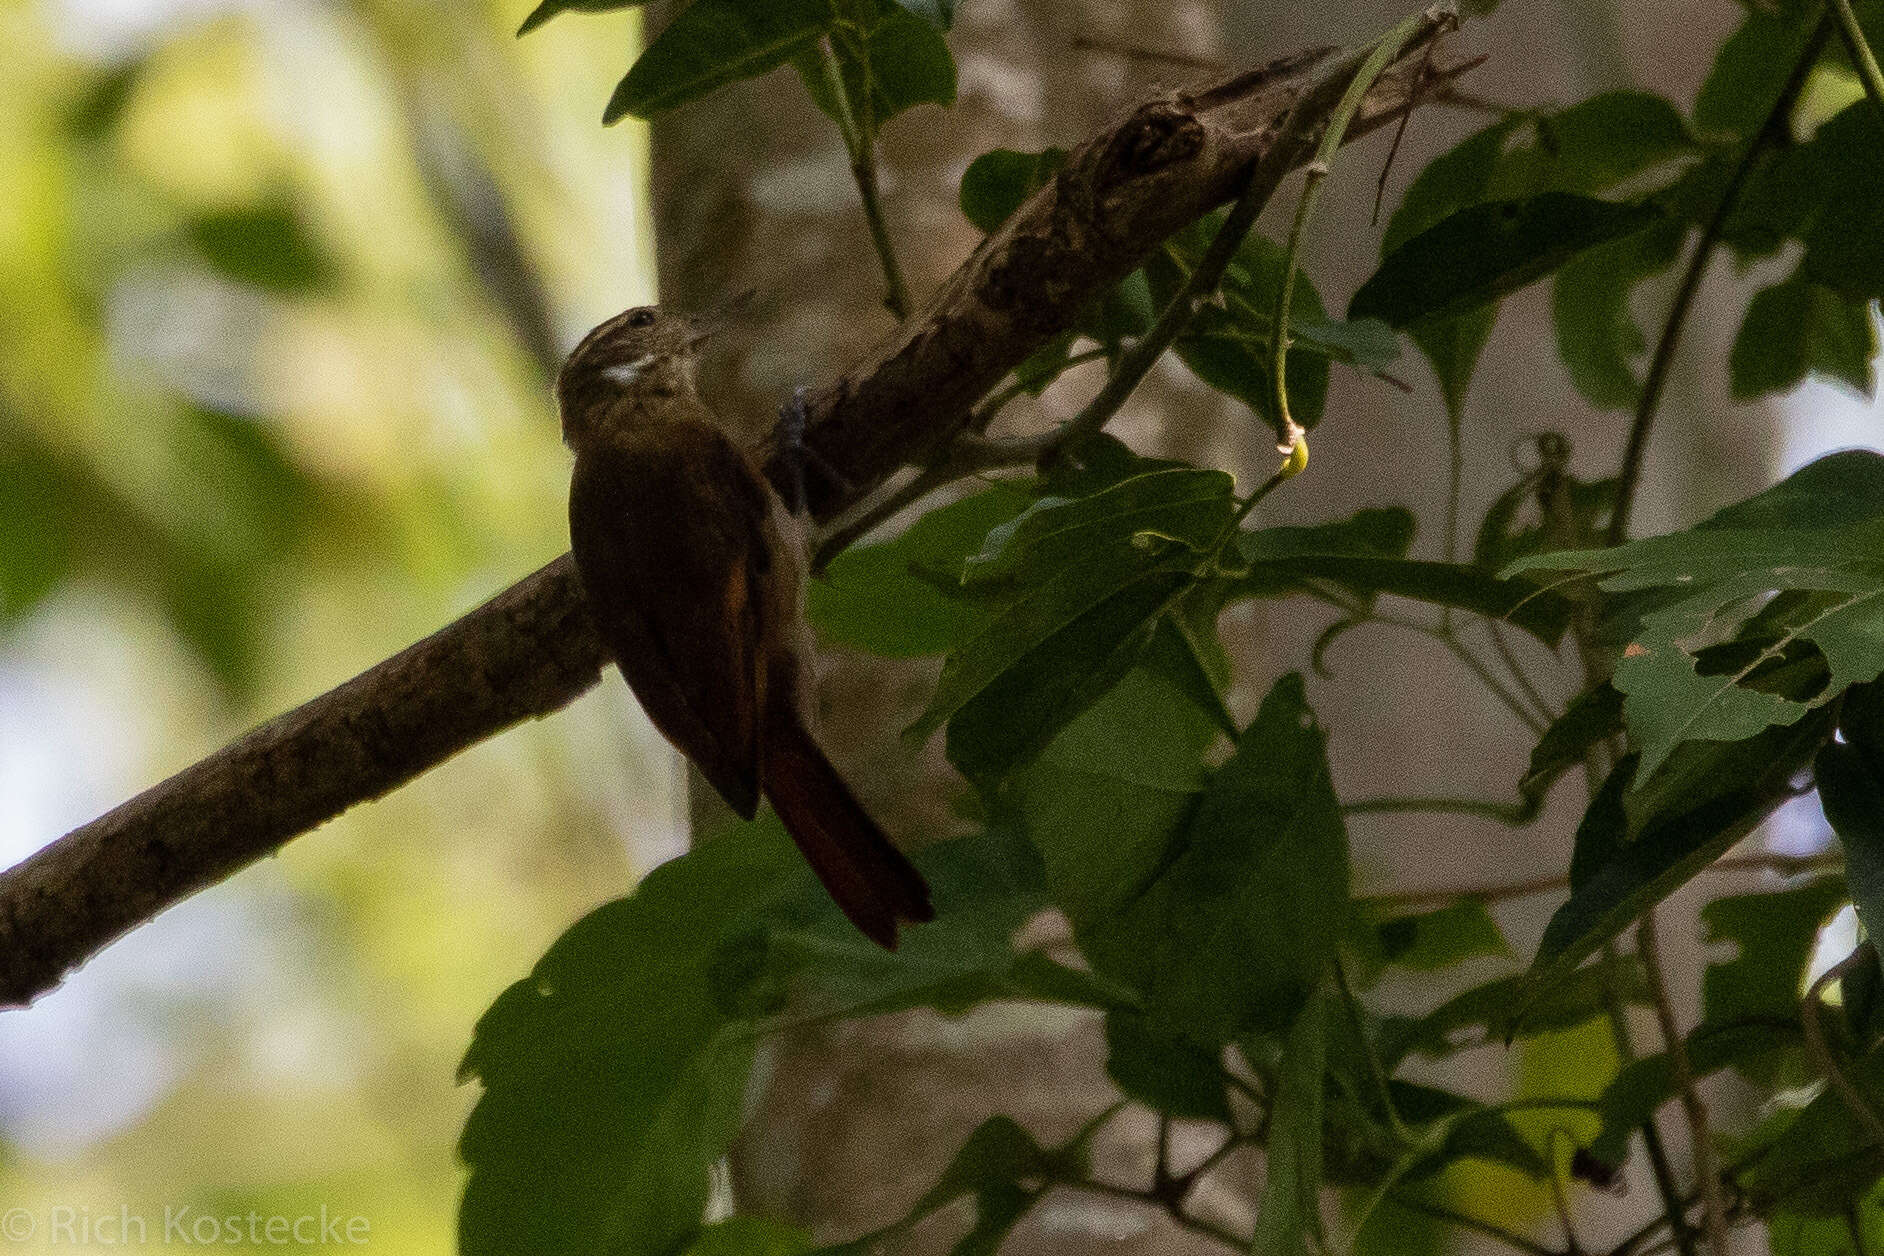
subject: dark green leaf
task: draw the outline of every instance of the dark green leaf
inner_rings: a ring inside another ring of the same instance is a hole
[[[1884,296],[1884,165],[1876,157],[1884,148],[1884,119],[1873,102],[1862,99],[1824,124],[1811,142],[1814,172],[1821,183],[1824,202],[1805,235],[1806,251],[1800,270],[1801,276],[1856,299]]]
[[[1767,1145],[1744,1181],[1756,1207],[1769,1208],[1782,1200],[1789,1209],[1803,1213],[1840,1213],[1875,1186],[1884,1167],[1884,1148],[1875,1141],[1868,1127],[1852,1113],[1847,1099],[1835,1089],[1825,1088]],[[1884,1107],[1884,1048],[1859,1061],[1845,1061],[1840,1065],[1874,1113]]]
[[[723,942],[779,894],[802,863],[781,830],[750,825],[652,871],[633,895],[597,909],[557,941],[528,978],[505,991],[481,1019],[460,1071],[484,1086],[459,1145],[469,1173],[460,1213],[460,1250],[469,1254],[541,1251],[668,1250],[696,1232],[709,1190],[709,1172],[738,1128],[753,1047],[716,998],[709,974]]]
[[[919,103],[953,104],[956,93],[956,69],[945,40],[932,25],[884,0],[881,8],[864,30],[839,26],[832,35],[832,44],[852,107],[868,109],[872,126],[880,125]],[[844,111],[833,96],[830,83],[814,50],[800,53],[795,62],[809,94],[822,111],[842,125]]]
[[[950,721],[952,760],[969,775],[1002,770],[1038,751],[1056,732],[1120,678],[1144,652],[1160,618],[1195,581],[1195,556],[1187,549],[1165,555],[1127,543],[1106,548],[1062,569],[1002,611],[946,662],[930,705],[910,730],[911,736],[926,736]]]
[[[528,33],[562,12],[586,12],[595,13],[612,11],[642,5],[646,0],[543,0],[525,19],[517,31],[519,37]]]
[[[812,1241],[802,1230],[755,1216],[733,1216],[707,1226],[681,1256],[802,1256],[812,1250]]]
[[[1471,958],[1510,955],[1505,938],[1482,901],[1464,900],[1424,913],[1379,918],[1380,907],[1365,903],[1369,915],[1375,917],[1373,927],[1384,962],[1413,970],[1430,971],[1451,967]]]
[[[1136,544],[1140,537],[1175,540],[1200,551],[1210,544],[1231,518],[1234,509],[1232,476],[1220,471],[1176,467],[1134,476],[1084,498],[1041,497],[1019,516],[990,530],[981,551],[967,561],[963,573],[964,583],[1038,580],[1087,555],[1120,543]]]
[[[1524,977],[1499,978],[1462,992],[1421,1018],[1388,1018],[1383,1026],[1381,1052],[1390,1070],[1409,1053],[1416,1053],[1442,1058],[1457,1051],[1521,1036],[1525,1037],[1573,1029],[1607,1013],[1609,984],[1616,984],[1618,997],[1625,1003],[1645,1003],[1649,996],[1639,962],[1632,956],[1620,956],[1613,965],[1602,961],[1578,970],[1535,996],[1520,1023],[1516,1017],[1524,990]]]
[[[1206,384],[1238,400],[1272,423],[1272,386],[1270,382],[1271,319],[1288,263],[1285,249],[1254,232],[1245,237],[1219,285],[1223,304],[1202,307],[1173,347],[1181,359]],[[1222,210],[1197,221],[1171,237],[1146,260],[1145,271],[1154,304],[1163,309],[1189,281],[1228,214]],[[1324,408],[1329,370],[1328,357],[1311,351],[1292,353],[1286,365],[1291,411],[1299,423],[1313,428]],[[1305,277],[1298,276],[1290,310],[1291,326],[1299,322],[1318,328],[1328,324],[1319,296]]]
[[[1177,1118],[1230,1122],[1230,1112],[1224,1092],[1223,1068],[1218,1052],[1203,1048],[1138,1013],[1119,1011],[1106,1015],[1107,1073],[1126,1096],[1158,1112]]]
[[[1318,582],[1332,585],[1369,604],[1378,594],[1387,593],[1506,620],[1553,646],[1568,625],[1569,603],[1531,583],[1501,579],[1470,565],[1408,560],[1382,551],[1386,524],[1404,512],[1364,511],[1348,523],[1313,527],[1282,527],[1243,532],[1237,548],[1251,570],[1235,587],[1232,595],[1263,596],[1313,588]]]
[[[193,220],[186,227],[187,238],[212,266],[229,279],[278,293],[303,295],[332,283],[339,269],[293,208],[285,203],[211,213]]]
[[[991,234],[1065,163],[1066,150],[1051,148],[1036,153],[997,148],[974,159],[963,174],[959,190],[959,201],[962,212],[972,224],[985,233]]]
[[[808,613],[822,640],[886,657],[914,657],[941,653],[967,639],[988,616],[969,600],[947,596],[938,586],[958,584],[966,558],[980,550],[989,531],[1013,518],[1035,501],[1031,494],[1017,487],[997,486],[926,513],[899,536],[888,541],[850,547],[833,561],[824,579],[809,583]]]
[[[1147,1010],[1202,1045],[1220,1044],[1250,1030],[1278,1028],[1292,1017],[1326,970],[1345,922],[1348,903],[1347,840],[1326,767],[1323,736],[1306,704],[1301,679],[1291,674],[1276,683],[1228,762],[1216,771],[1174,844],[1140,863],[1140,876],[1095,886],[1095,870],[1079,868],[1072,877],[1079,890],[1065,894],[1065,862],[1048,850],[1049,882],[1095,969],[1145,993]]]
[[[1698,94],[1693,111],[1695,126],[1700,132],[1748,138],[1758,130],[1808,41],[1816,13],[1808,15],[1798,8],[1788,12],[1750,5],[1741,26],[1723,43]]]
[[[1771,489],[1721,512],[1686,532],[1650,538],[1613,549],[1540,555],[1514,563],[1507,572],[1548,569],[1605,573],[1599,587],[1612,593],[1663,593],[1656,608],[1641,615],[1614,679],[1625,697],[1625,717],[1643,752],[1643,774],[1651,774],[1682,740],[1731,740],[1798,719],[1855,684],[1873,679],[1884,669],[1880,624],[1884,622],[1884,456],[1853,450],[1817,461]],[[1767,603],[1790,613],[1767,626],[1775,633],[1729,665],[1708,666],[1702,643],[1730,636],[1730,628],[1754,623],[1766,594],[1795,590],[1815,596]],[[1812,688],[1796,693],[1767,681],[1772,667],[1789,660],[1786,650],[1801,642],[1815,646],[1829,674]]]
[[[1519,784],[1519,791],[1533,810],[1538,807],[1556,781],[1567,771],[1582,767],[1590,750],[1602,741],[1623,731],[1623,697],[1613,686],[1606,683],[1580,694],[1547,730],[1531,754],[1526,772]]]
[[[1730,959],[1709,964],[1702,981],[1703,1023],[1718,1026],[1757,1021],[1790,1023],[1796,1019],[1806,966],[1816,946],[1821,928],[1846,900],[1846,890],[1839,877],[1823,877],[1784,891],[1725,896],[1707,903],[1700,912],[1706,942],[1734,944],[1736,954]]]
[[[1817,754],[1814,773],[1826,819],[1832,825],[1845,852],[1850,892],[1868,937],[1884,937],[1884,870],[1884,783],[1878,775],[1880,762],[1870,748],[1847,741],[1827,743]]]
[[[1507,154],[1496,176],[1503,187],[1528,192],[1557,191],[1594,195],[1607,192],[1659,166],[1695,154],[1700,150],[1678,110],[1663,97],[1644,92],[1616,91],[1594,96],[1555,114],[1536,115],[1537,144]]]
[[[1642,230],[1662,219],[1662,211],[1648,204],[1620,204],[1555,191],[1526,199],[1471,206],[1408,241],[1388,257],[1355,296],[1348,312],[1351,318],[1376,317],[1395,327],[1406,327],[1422,320],[1441,320],[1476,310],[1551,273],[1582,251]]]
[[[1810,373],[1834,379],[1869,397],[1872,391],[1872,362],[1879,350],[1870,297],[1850,298],[1804,278],[1797,277],[1763,289],[1754,297],[1730,353],[1730,375],[1733,396],[1741,401],[1794,388]]]
[[[603,116],[606,125],[628,116],[649,118],[704,95],[728,83],[760,75],[786,63],[825,34],[832,20],[827,0],[694,0],[652,41],[614,91]]]
[[[1605,1165],[1620,1166],[1626,1158],[1629,1140],[1661,1106],[1680,1093],[1680,1084],[1669,1055],[1660,1054],[1630,1061],[1604,1090],[1601,1100],[1601,1129],[1587,1150]],[[1692,1078],[1698,1080],[1741,1061],[1764,1056],[1798,1041],[1797,1031],[1767,1023],[1726,1026],[1703,1025],[1687,1037],[1685,1047]]]
[[[1681,745],[1661,772],[1641,786],[1629,800],[1625,832],[1579,831],[1579,848],[1594,838],[1604,845],[1600,857],[1578,859],[1577,866],[1585,869],[1569,901],[1551,917],[1527,978],[1527,1000],[1564,979],[1577,965],[1755,827],[1790,794],[1791,779],[1805,767],[1830,729],[1822,711],[1789,726],[1771,728],[1745,741]]]
[[[1306,1256],[1320,1248],[1321,1224],[1319,1199],[1323,1158],[1323,1118],[1326,1044],[1329,1019],[1336,1014],[1333,997],[1323,986],[1307,998],[1293,1018],[1280,1068],[1275,1102],[1271,1112],[1266,1172],[1251,1250],[1254,1256]]]
[[[1558,272],[1553,287],[1553,315],[1559,351],[1579,392],[1596,407],[1633,408],[1642,388],[1634,364],[1648,347],[1646,339],[1630,308],[1630,299],[1638,283],[1669,268],[1679,254],[1686,227],[1668,219],[1638,233],[1596,247],[1569,262]]]

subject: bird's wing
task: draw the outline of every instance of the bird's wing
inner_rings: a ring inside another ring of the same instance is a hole
[[[751,818],[759,799],[760,717],[764,696],[765,580],[774,560],[766,528],[770,491],[727,437],[703,425],[677,424],[610,445],[585,448],[578,453],[570,499],[572,550],[599,632],[652,721],[695,764],[738,814]]]

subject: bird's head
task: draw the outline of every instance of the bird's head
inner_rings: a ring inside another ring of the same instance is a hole
[[[556,390],[565,439],[573,445],[602,423],[623,421],[623,417],[659,400],[697,395],[697,357],[700,346],[722,327],[739,302],[738,298],[702,315],[681,314],[656,305],[633,307],[597,326],[571,351],[558,375]],[[641,404],[623,406],[624,400]]]

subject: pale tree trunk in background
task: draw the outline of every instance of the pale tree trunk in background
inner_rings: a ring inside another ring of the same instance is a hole
[[[922,1014],[887,1018],[781,1044],[773,1059],[770,1084],[734,1165],[741,1207],[796,1218],[824,1237],[848,1237],[899,1215],[930,1185],[972,1128],[994,1113],[1012,1114],[1044,1141],[1063,1138],[1117,1097],[1103,1077],[1103,1045],[1093,1017],[1029,1009],[994,1009],[955,1021]],[[747,285],[760,289],[753,315],[714,356],[703,386],[715,405],[764,427],[794,384],[829,378],[892,326],[839,134],[787,72],[729,90],[655,124],[654,199],[662,300],[693,307]],[[888,125],[883,156],[886,210],[911,291],[919,302],[979,241],[956,207],[957,180],[970,159],[992,147],[1032,148],[1075,141],[1150,87],[1153,72],[1193,78],[1196,73],[1077,48],[1078,35],[1203,56],[1219,55],[1215,0],[1071,3],[1067,0],[967,0],[950,40],[961,71],[960,101],[947,114],[927,106]],[[931,838],[962,829],[949,801],[962,787],[934,745],[913,753],[897,735],[926,699],[934,668],[845,655],[825,659],[824,734],[833,755],[892,834]],[[1039,1209],[1003,1250],[1011,1253],[1185,1251],[1209,1249],[1141,1208],[1069,1196]],[[1198,436],[1222,429],[1223,408],[1213,395],[1167,371],[1150,380],[1118,429],[1141,448],[1209,457]],[[1154,1135],[1148,1121],[1123,1118],[1094,1151],[1100,1169],[1120,1180],[1149,1184]],[[969,1223],[957,1210],[919,1230],[907,1251],[946,1251]],[[1046,412],[1064,418],[1073,402],[1049,395]],[[1225,1218],[1248,1223],[1236,1200],[1227,1200]],[[1180,1162],[1205,1154],[1180,1144]]]

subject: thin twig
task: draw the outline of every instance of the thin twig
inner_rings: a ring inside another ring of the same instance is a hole
[[[1832,1088],[1871,1137],[1884,1146],[1884,1120],[1851,1079],[1839,1066],[1829,1047],[1821,1020],[1824,994],[1831,983],[1841,981],[1862,966],[1877,962],[1871,942],[1859,944],[1846,958],[1816,978],[1801,1003],[1801,1020],[1808,1052]]]
[[[1637,930],[1637,951],[1645,972],[1649,994],[1665,1044],[1673,1078],[1689,1130],[1693,1168],[1701,1193],[1703,1224],[1713,1256],[1729,1256],[1725,1201],[1721,1191],[1707,1110],[1700,1096],[1692,1064],[1665,984],[1657,939],[1655,910],[1652,906],[1643,916]]]
[[[1726,223],[1760,155],[1789,134],[1788,118],[1831,32],[1833,21],[1829,11],[1821,20],[1726,185],[1694,249],[1657,342],[1634,415],[1618,477],[1616,498],[1607,533],[1607,544],[1614,546],[1627,539],[1630,516],[1638,490],[1649,437],[1687,317]]]
[[[1560,715],[1530,680],[1527,673],[1504,636],[1499,621],[1486,618],[1485,623],[1496,652],[1505,666],[1513,681],[1538,713],[1549,723],[1555,723]]]

